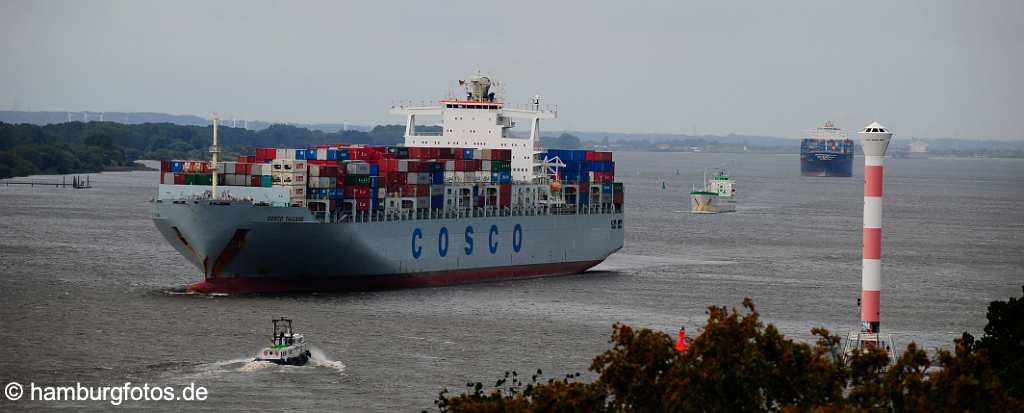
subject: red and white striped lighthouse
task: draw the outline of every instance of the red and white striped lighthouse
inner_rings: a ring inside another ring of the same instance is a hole
[[[891,132],[877,122],[873,122],[858,133],[865,156],[864,179],[863,255],[862,272],[861,317],[862,333],[880,333],[880,311],[882,216],[882,203],[884,178],[883,162],[887,148],[892,136]]]

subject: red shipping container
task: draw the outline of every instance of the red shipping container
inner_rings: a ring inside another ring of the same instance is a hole
[[[177,185],[184,185],[185,183],[185,174],[183,173],[175,173],[174,176],[174,184]]]
[[[370,187],[361,185],[350,185],[345,187],[345,192],[346,198],[362,199],[370,197]]]
[[[165,160],[160,162],[160,173],[161,177],[166,173],[170,172],[170,169],[171,161],[167,161]]]
[[[506,207],[511,205],[511,184],[501,184],[500,187],[499,206]]]
[[[423,152],[423,148],[417,147],[410,147],[409,150],[409,159],[422,159]]]
[[[209,164],[210,163],[204,162],[200,162],[200,170],[199,172],[203,174],[208,174],[210,173]]]
[[[369,211],[371,203],[369,199],[369,198],[365,199],[357,199],[355,203],[356,210],[359,211]]]
[[[248,186],[255,187],[260,187],[261,185],[261,176],[257,175],[255,176],[251,176],[250,179],[250,185]]]
[[[398,171],[398,161],[393,159],[389,160],[385,159],[378,162],[379,168],[380,173],[388,172],[394,172]]]
[[[585,160],[590,161],[598,160],[597,155],[594,151],[588,151],[585,151]]]
[[[388,172],[384,178],[385,179],[385,183],[390,184],[395,184],[402,185],[407,183],[408,174],[403,172]]]
[[[491,156],[492,160],[511,160],[511,149],[491,149]]]
[[[613,203],[618,204],[622,204],[624,199],[624,195],[622,192],[618,192],[613,194]]]

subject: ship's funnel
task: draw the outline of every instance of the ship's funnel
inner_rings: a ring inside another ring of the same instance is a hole
[[[864,206],[861,313],[862,331],[868,333],[880,333],[880,295],[881,279],[882,203],[884,178],[883,163],[886,150],[892,136],[891,132],[877,122],[873,122],[858,133],[865,153],[864,182]]]

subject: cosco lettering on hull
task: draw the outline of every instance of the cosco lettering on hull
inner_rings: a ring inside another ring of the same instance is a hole
[[[492,254],[496,254],[504,248],[510,248],[515,254],[522,250],[524,239],[523,230],[521,224],[515,224],[510,234],[503,234],[497,225],[492,225],[478,237],[474,237],[477,233],[473,226],[465,226],[464,231],[463,244],[461,249],[465,256],[472,256],[477,250],[475,244],[477,239],[486,243],[486,251]],[[440,257],[447,257],[450,252],[458,253],[459,245],[451,246],[459,240],[450,236],[450,231],[448,227],[444,226],[438,230],[437,234],[433,237],[436,241],[436,248],[433,252]],[[413,259],[418,259],[432,248],[434,243],[424,241],[424,234],[421,228],[416,228],[411,232],[410,245],[410,252]],[[481,236],[486,233],[486,237]]]

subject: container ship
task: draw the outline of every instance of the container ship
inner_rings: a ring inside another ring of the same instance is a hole
[[[801,143],[801,176],[836,177],[851,177],[854,152],[854,142],[847,138],[846,132],[834,126],[833,122],[828,121],[821,127],[808,131],[808,138],[803,139]]]
[[[616,182],[612,153],[584,150],[545,150],[538,148],[540,119],[555,119],[558,110],[540,105],[540,97],[521,107],[507,105],[491,91],[491,80],[479,74],[461,83],[467,94],[428,105],[395,105],[390,112],[406,117],[405,145],[377,146],[339,144],[302,148],[261,148],[234,161],[221,162],[215,115],[211,161],[162,161],[160,182],[151,217],[162,236],[203,274],[203,279],[191,285],[189,291],[239,293],[337,291],[435,286],[478,281],[582,273],[623,247],[624,191],[621,183]],[[417,132],[417,119],[440,116],[440,133]],[[531,122],[528,138],[511,134],[519,119]]]

